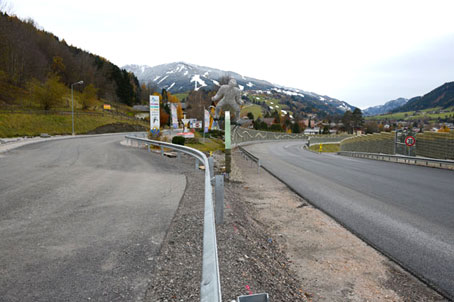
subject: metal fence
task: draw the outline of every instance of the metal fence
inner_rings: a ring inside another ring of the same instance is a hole
[[[448,160],[436,159],[421,157],[409,156],[384,154],[378,153],[356,152],[345,151],[341,151],[336,154],[340,155],[361,158],[389,161],[399,163],[410,164],[424,166],[449,169],[454,170],[454,160]]]
[[[205,167],[205,192],[204,215],[203,249],[203,255],[202,276],[200,297],[202,302],[221,302],[222,299],[221,292],[217,246],[215,224],[214,209],[212,195],[211,177],[210,166],[208,159],[205,154],[198,150],[189,147],[143,138],[132,136],[125,136],[126,139],[136,141],[138,144],[147,145],[150,151],[150,145],[159,146],[161,147],[161,152],[163,152],[163,148],[170,148],[189,155],[204,163]]]
[[[245,143],[262,141],[281,140],[301,139],[305,139],[308,137],[302,133],[296,134],[292,134],[281,132],[260,131],[258,130],[244,128],[235,126],[232,130],[232,146],[238,146]]]

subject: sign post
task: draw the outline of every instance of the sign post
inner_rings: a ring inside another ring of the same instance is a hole
[[[411,156],[411,150],[412,146],[414,146],[416,142],[416,141],[415,137],[411,136],[407,136],[405,139],[405,143],[408,147],[408,156]]]
[[[160,128],[160,111],[159,96],[150,95],[150,132],[151,132],[153,136],[157,136],[159,134]]]

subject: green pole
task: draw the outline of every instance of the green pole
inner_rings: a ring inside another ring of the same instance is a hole
[[[230,174],[231,170],[231,135],[230,116],[230,112],[226,110],[225,115],[225,167],[227,175]]]

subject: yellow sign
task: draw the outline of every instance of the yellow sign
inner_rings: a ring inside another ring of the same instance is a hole
[[[103,107],[104,110],[111,110],[111,105],[109,104],[104,104]]]
[[[322,144],[320,144],[319,149],[320,152],[322,152]]]

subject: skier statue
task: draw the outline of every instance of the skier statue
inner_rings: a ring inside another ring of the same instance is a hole
[[[233,122],[236,123],[239,118],[241,106],[243,102],[241,98],[241,93],[240,89],[236,87],[237,83],[235,79],[230,79],[228,85],[222,85],[219,89],[217,93],[211,100],[215,101],[222,100],[216,105],[215,114],[215,119],[219,119],[219,111],[225,107],[231,107],[234,111],[235,116]]]

